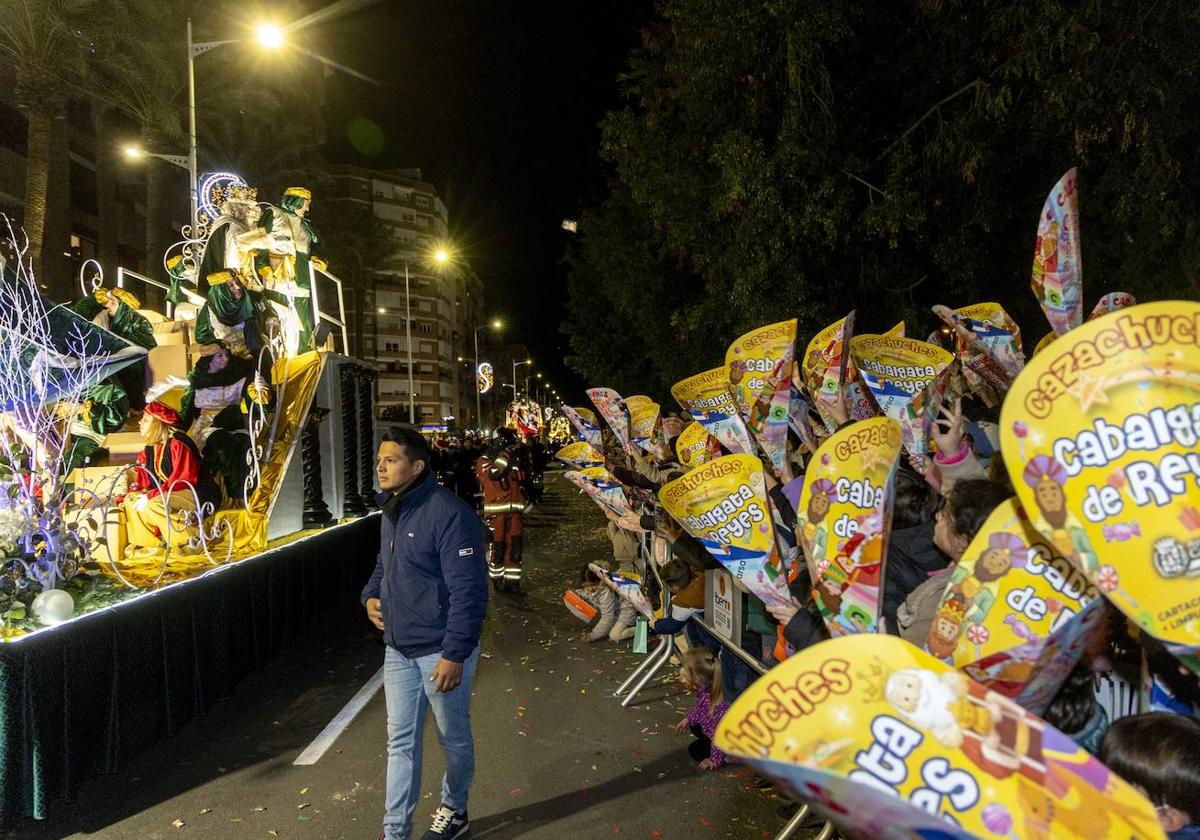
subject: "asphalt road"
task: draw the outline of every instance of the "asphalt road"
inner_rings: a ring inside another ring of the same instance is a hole
[[[773,837],[780,827],[773,795],[752,788],[748,770],[728,764],[722,771],[699,772],[686,753],[688,739],[669,730],[691,702],[672,674],[646,689],[636,706],[624,710],[611,693],[640,661],[626,643],[580,644],[581,625],[562,608],[561,597],[583,563],[611,557],[600,512],[556,475],[548,478],[546,500],[527,519],[526,596],[492,596],[472,704],[478,766],[470,803],[474,838],[576,839],[622,836],[658,838]],[[380,637],[358,612],[328,616],[320,626],[294,642],[261,671],[242,682],[231,697],[116,774],[91,780],[80,787],[78,798],[47,821],[22,821],[3,835],[11,839],[98,838],[152,840],[159,838],[304,838],[374,840],[380,832],[385,774],[385,707],[380,691],[316,765],[295,767],[292,762],[383,663]],[[443,764],[432,718],[426,728],[424,796],[416,815],[415,835],[422,834],[437,803]]]

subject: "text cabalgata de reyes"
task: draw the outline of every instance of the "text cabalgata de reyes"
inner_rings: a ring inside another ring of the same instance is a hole
[[[1141,360],[1146,349],[1170,343],[1200,346],[1200,317],[1157,315],[1140,318],[1126,315],[1092,337],[1071,342],[1069,348],[1054,357],[1025,401],[1025,407],[1034,418],[1047,418],[1057,400],[1066,395],[1077,396],[1090,386],[1097,389],[1154,378],[1169,379],[1186,371],[1146,369]],[[1155,407],[1143,413],[1131,413],[1115,422],[1097,416],[1090,429],[1053,441],[1052,454],[1072,478],[1086,468],[1101,468],[1137,453],[1151,453],[1166,446],[1194,450],[1200,442],[1200,403],[1184,402],[1168,407]],[[1139,508],[1153,504],[1161,508],[1188,491],[1188,484],[1200,483],[1200,452],[1168,452],[1156,461],[1142,458],[1123,465],[1129,499]],[[1125,502],[1118,488],[1106,484],[1087,488],[1083,510],[1088,520],[1098,523],[1123,512]],[[1087,371],[1118,355],[1129,358],[1128,368],[1103,382],[1088,381]]]

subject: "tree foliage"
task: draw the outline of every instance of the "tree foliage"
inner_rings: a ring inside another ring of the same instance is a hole
[[[1200,117],[1192,105],[1200,94],[1200,6],[1182,2],[939,0],[665,0],[621,80],[626,104],[604,118],[602,155],[611,172],[610,194],[586,215],[574,257],[568,323],[575,368],[594,382],[664,395],[672,380],[718,362],[727,342],[756,325],[796,315],[805,336],[854,307],[864,330],[881,329],[904,317],[912,334],[924,334],[930,305],[999,300],[1025,325],[1029,343],[1049,330],[1028,288],[1037,215],[1050,186],[1071,166],[1080,167],[1085,304],[1119,288],[1144,299],[1197,295],[1199,173],[1191,165],[1200,135]]]

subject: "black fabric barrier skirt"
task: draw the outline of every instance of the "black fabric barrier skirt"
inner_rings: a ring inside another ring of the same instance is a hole
[[[290,639],[308,630],[322,612],[356,603],[378,555],[379,516],[373,515],[324,531],[207,574],[0,647],[0,826],[22,817],[45,818],[56,802],[73,799],[78,782],[93,775],[114,772],[125,762],[175,732],[212,703],[227,696],[238,681],[260,667]]]

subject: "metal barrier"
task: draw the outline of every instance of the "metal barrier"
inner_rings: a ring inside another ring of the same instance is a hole
[[[171,290],[169,285],[127,268],[118,265],[116,283],[117,288],[125,288],[126,278],[131,278],[139,281],[146,285],[160,289],[167,293]],[[198,307],[203,306],[205,302],[204,298],[193,292],[183,290],[189,301]],[[171,319],[174,313],[175,305],[168,300],[166,307],[166,316]]]
[[[628,691],[621,703],[622,707],[628,707],[637,695],[656,675],[669,660],[675,649],[674,636],[670,635],[664,638],[657,647],[630,675],[613,694],[618,697]],[[644,534],[639,537],[639,560],[643,581],[651,573],[661,588],[664,610],[668,615],[670,608],[670,593],[662,583],[652,552],[652,534]],[[764,675],[768,670],[762,662],[740,647],[729,643],[707,622],[694,615],[689,620],[696,623],[728,650],[737,656],[758,675]],[[811,812],[808,803],[800,802],[796,814],[791,817],[776,836],[774,840],[789,840],[795,836]],[[820,831],[812,840],[831,840],[836,837],[836,829],[832,822],[826,821]]]
[[[662,639],[656,648],[622,684],[615,692],[617,697],[629,690],[628,694],[621,702],[622,707],[628,707],[640,692],[658,673],[669,661],[675,649],[674,635],[669,635]],[[664,611],[669,614],[671,597],[669,591],[663,585],[653,558],[651,543],[654,535],[642,533],[639,537],[639,563],[642,567],[640,571],[643,580],[647,579],[648,573],[652,573],[660,588]]]
[[[728,644],[711,624],[694,615],[689,620],[695,623],[721,644],[723,648],[730,651],[740,658],[744,663],[760,676],[766,674],[768,670],[764,664],[739,646]],[[796,834],[809,814],[810,809],[807,803],[801,802],[797,813],[790,819],[776,836],[775,840],[788,840]],[[829,840],[835,836],[835,826],[830,822],[826,821],[821,831],[813,840]]]

